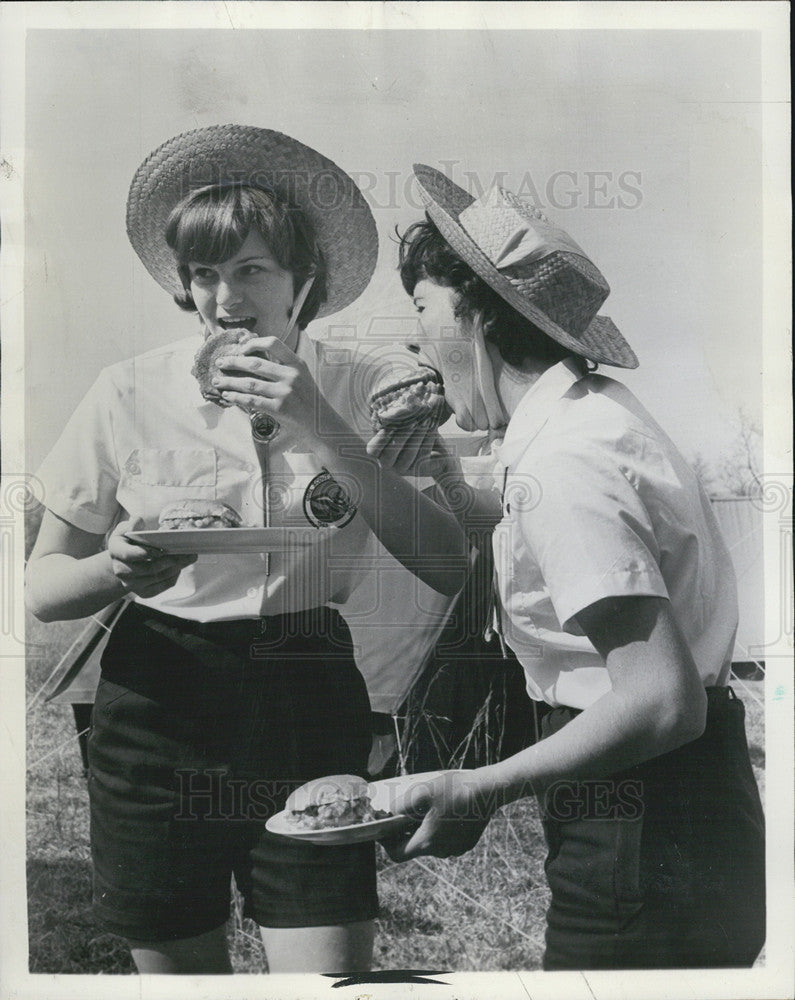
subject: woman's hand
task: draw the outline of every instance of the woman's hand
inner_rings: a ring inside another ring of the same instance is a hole
[[[129,594],[150,598],[173,586],[183,568],[196,560],[196,555],[173,556],[137,545],[125,538],[124,533],[144,525],[141,519],[119,523],[104,546],[104,535],[83,530],[45,509],[37,540],[27,564],[26,604],[39,620],[47,622],[87,617]]]
[[[126,592],[145,598],[151,598],[171,588],[184,568],[196,561],[197,555],[171,555],[149,547],[144,547],[126,538],[126,533],[142,526],[143,520],[120,522],[109,537],[107,547],[112,572]]]
[[[404,428],[394,427],[379,430],[368,442],[366,448],[368,454],[378,459],[382,468],[390,468],[399,475],[434,478],[448,470],[451,458],[443,445],[437,429],[419,424]]]
[[[421,822],[419,827],[402,836],[385,839],[381,842],[389,855],[394,861],[405,861],[417,856],[429,854],[439,857],[457,856],[469,851],[476,845],[496,808],[484,778],[486,768],[476,770],[447,771],[434,778],[422,779],[410,784],[390,805],[392,813],[409,815]]]
[[[219,370],[212,380],[213,384],[222,394],[225,401],[234,404],[248,413],[264,413],[274,418],[281,424],[291,424],[305,432],[316,432],[320,424],[319,417],[323,408],[328,406],[306,364],[277,337],[264,337],[251,339],[242,346],[240,354],[219,358],[216,363]]]

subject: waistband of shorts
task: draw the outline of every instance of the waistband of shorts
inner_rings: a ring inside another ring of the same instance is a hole
[[[337,610],[326,606],[316,607],[299,611],[249,618],[201,622],[176,616],[133,602],[128,610],[133,611],[142,622],[151,621],[158,622],[178,631],[216,641],[226,641],[246,640],[271,634],[282,635],[306,635],[338,628],[344,621]]]

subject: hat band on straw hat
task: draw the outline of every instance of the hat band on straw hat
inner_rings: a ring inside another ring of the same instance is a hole
[[[575,338],[586,329],[609,294],[609,288],[594,269],[589,267],[589,261],[571,254],[568,260],[558,250],[553,252],[527,268],[513,268],[503,273],[520,295],[528,298],[557,325],[571,334]]]
[[[414,164],[414,172],[427,213],[455,253],[518,312],[567,349],[589,359],[625,368],[637,368],[637,357],[610,319],[596,315],[611,290],[599,269],[568,234],[510,192],[495,186],[477,200],[440,172],[423,164]]]

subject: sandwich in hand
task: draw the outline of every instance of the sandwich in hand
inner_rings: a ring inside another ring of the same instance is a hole
[[[212,377],[217,374],[216,358],[227,357],[240,353],[243,345],[256,336],[245,327],[236,327],[219,331],[209,335],[195,355],[192,373],[198,381],[202,395],[205,399],[218,405],[226,407],[232,405],[223,399],[218,389],[212,385]]]
[[[352,775],[334,775],[315,779],[299,787],[288,797],[285,808],[286,820],[290,825],[302,830],[315,830],[356,825],[385,818],[392,815],[386,811],[374,809],[371,803],[368,782],[360,777]]]
[[[391,372],[381,379],[369,400],[373,428],[377,432],[381,430],[411,429],[417,425],[432,430],[441,425],[452,413],[446,401],[441,377],[434,369],[419,365],[416,370],[405,369],[398,374]]]
[[[188,499],[169,504],[159,514],[159,527],[164,529],[183,530],[214,528],[233,528],[241,525],[241,517],[234,509],[219,501],[198,499],[194,500]]]

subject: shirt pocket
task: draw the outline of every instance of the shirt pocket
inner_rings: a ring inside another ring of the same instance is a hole
[[[148,528],[156,528],[161,510],[168,504],[185,499],[218,500],[217,471],[217,458],[215,450],[197,448],[171,449],[139,448],[130,452],[122,466],[118,492],[119,503],[131,518],[143,517]]]

